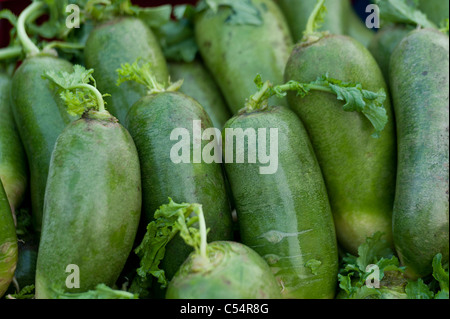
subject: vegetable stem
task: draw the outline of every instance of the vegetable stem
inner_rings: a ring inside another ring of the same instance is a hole
[[[40,53],[39,48],[31,41],[26,32],[25,23],[28,18],[35,12],[39,10],[44,6],[44,2],[38,2],[36,1],[27,7],[19,16],[17,24],[17,31],[18,37],[23,47],[24,52],[28,55],[35,55]]]
[[[197,210],[197,213],[199,221],[199,228],[201,241],[200,244],[200,254],[203,258],[207,259],[207,232],[206,225],[202,208],[200,205]]]
[[[59,41],[55,41],[51,42],[44,47],[44,51],[50,50],[54,48],[71,49],[84,49],[84,44],[76,43],[70,43]]]
[[[249,111],[253,111],[258,109],[262,109],[267,103],[266,103],[268,98],[265,97],[267,94],[269,90],[272,85],[269,81],[266,81],[258,92],[252,96],[251,96],[249,100],[246,104],[246,110]]]
[[[16,46],[12,46],[14,47],[8,47],[0,49],[0,60],[4,60],[17,57],[18,56],[22,53],[22,47]]]

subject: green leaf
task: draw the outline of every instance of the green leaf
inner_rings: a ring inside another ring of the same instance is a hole
[[[417,281],[409,281],[405,289],[408,299],[433,299],[434,294],[429,288],[423,281],[420,277]]]
[[[382,237],[384,233],[378,232],[371,237],[368,237],[365,242],[358,249],[358,257],[349,254],[342,258],[342,263],[338,277],[340,289],[344,291],[346,298],[353,299],[362,299],[369,298],[382,299],[391,296],[404,296],[403,292],[405,283],[404,272],[404,267],[399,267],[400,263],[397,257],[393,253],[388,243]],[[367,287],[366,282],[369,278],[377,280],[380,287]],[[379,274],[378,278],[374,277],[375,268]]]
[[[80,293],[72,293],[56,292],[56,296],[55,299],[114,299],[138,299],[137,295],[126,291],[120,290],[116,290],[109,287],[104,284],[98,284],[94,290],[90,290],[86,292]]]
[[[407,2],[404,0],[375,0],[375,3],[379,6],[380,10],[380,17],[383,23],[394,23],[409,24],[416,25],[428,28],[438,28],[435,24],[428,20],[427,16],[417,8],[417,6]]]
[[[35,292],[35,286],[33,285],[29,285],[24,287],[19,292],[15,294],[11,294],[6,297],[9,299],[33,299],[35,295],[34,290]]]
[[[354,83],[339,81],[341,80],[331,79],[326,75],[316,81],[317,84],[322,85],[329,86],[332,92],[336,94],[338,99],[345,102],[343,109],[348,112],[360,112],[370,121],[376,132],[372,136],[376,138],[379,137],[382,131],[388,122],[388,118],[386,110],[384,107],[384,103],[386,99],[386,94],[383,88],[377,92],[373,92],[363,89],[361,83]]]
[[[376,232],[373,236],[366,239],[365,243],[361,244],[358,248],[358,257],[356,262],[360,270],[365,271],[366,267],[371,264],[376,264],[383,258],[392,258],[393,254],[388,242],[381,238],[385,235],[380,232]]]
[[[233,0],[201,0],[197,7],[197,11],[202,11],[206,9],[210,9],[213,13],[217,13],[220,7],[226,7],[231,9],[231,13],[227,18],[225,22],[229,24],[236,25],[251,25],[258,26],[263,24],[262,16],[258,8],[253,4],[251,0],[241,0],[237,1]]]
[[[107,94],[101,95],[96,88],[96,82],[92,75],[95,70],[91,69],[88,70],[79,65],[74,65],[72,73],[64,71],[49,71],[44,73],[42,77],[50,81],[54,86],[58,87],[58,90],[62,99],[66,104],[68,113],[73,116],[79,116],[91,109],[100,111],[104,110],[104,102],[103,97],[108,96]]]
[[[433,259],[432,265],[433,269],[433,278],[439,283],[440,289],[441,290],[436,293],[435,299],[449,299],[449,276],[448,269],[446,272],[442,265],[442,254],[438,253]]]

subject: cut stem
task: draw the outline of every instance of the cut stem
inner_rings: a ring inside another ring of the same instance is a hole
[[[19,16],[17,24],[17,31],[18,37],[23,47],[24,52],[28,55],[35,55],[40,53],[39,48],[31,41],[26,32],[25,24],[29,17],[35,13],[33,12],[39,11],[44,5],[44,3],[36,1],[27,7]]]

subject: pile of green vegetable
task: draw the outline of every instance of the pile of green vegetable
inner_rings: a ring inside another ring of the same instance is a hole
[[[8,47],[0,49],[0,298],[18,299],[449,299],[449,75],[448,0],[373,0],[380,12],[381,30],[368,29],[347,0],[201,0],[195,5],[140,7],[127,0],[34,0],[18,17],[8,10],[0,11],[0,17],[13,24]],[[80,28],[68,28],[66,7],[71,4],[78,7]],[[268,153],[277,155],[276,168],[271,170]],[[173,146],[186,139],[190,142],[174,153]],[[235,132],[247,136],[239,141]]]

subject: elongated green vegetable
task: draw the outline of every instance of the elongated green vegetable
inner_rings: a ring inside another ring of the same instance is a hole
[[[194,121],[199,121],[202,130],[213,127],[210,118],[198,102],[184,94],[176,91],[181,83],[176,83],[167,87],[158,83],[153,74],[149,64],[140,65],[137,61],[131,65],[125,63],[119,71],[119,83],[130,80],[135,80],[145,85],[150,92],[133,105],[127,117],[126,124],[137,146],[141,163],[143,190],[143,211],[145,223],[151,222],[155,211],[166,202],[169,196],[179,202],[192,202],[201,203],[205,209],[205,219],[211,229],[210,240],[231,240],[232,232],[230,205],[227,197],[221,165],[217,162],[207,163],[201,160],[197,162],[191,154],[196,147],[191,143],[192,139],[197,139],[198,135],[194,136]],[[178,235],[169,243],[162,266],[170,280],[192,250]],[[181,151],[176,145],[185,141],[187,135],[189,145]],[[201,140],[201,150],[209,143],[216,144],[217,140],[211,141]],[[182,141],[177,133],[175,130],[183,130]],[[183,153],[181,162],[176,157]]]
[[[213,126],[219,129],[222,129],[227,120],[232,117],[220,90],[209,72],[200,61],[195,61],[190,63],[175,63],[173,62],[169,63],[169,69],[171,77],[174,80],[184,79],[183,85],[180,89],[181,92],[197,100],[203,107],[211,119]]]
[[[448,220],[449,208],[448,185],[449,171],[449,95],[448,91],[449,79],[448,71],[449,65],[449,37],[436,30],[423,29],[413,31],[402,40],[393,53],[390,65],[390,83],[396,116],[398,140],[398,160],[397,185],[394,205],[393,228],[395,246],[403,264],[407,266],[407,274],[412,278],[425,276],[431,273],[431,260],[438,253],[442,254],[443,263],[448,262],[449,246],[449,225]]]
[[[18,28],[18,36],[26,53],[27,57],[15,72],[13,77],[11,89],[11,106],[16,124],[26,153],[29,165],[32,214],[36,230],[40,231],[42,218],[44,196],[51,154],[57,138],[66,125],[76,118],[68,115],[59,99],[42,78],[42,74],[47,71],[64,71],[68,72],[72,70],[72,64],[50,53],[42,52],[28,37],[25,31],[25,19],[42,8],[43,2],[34,2],[19,15]]]
[[[302,40],[310,14],[312,13],[317,2],[317,0],[278,0],[277,2],[286,17],[290,27],[291,32],[296,43]],[[326,0],[326,5],[328,13],[324,19],[322,30],[327,30],[334,34],[345,34],[346,30],[347,16],[346,7],[344,4],[345,0]]]
[[[261,74],[264,78],[270,78],[276,84],[283,82],[283,76],[284,68],[293,44],[288,26],[282,13],[272,0],[249,0],[230,2],[215,0],[200,2],[199,12],[195,21],[195,33],[201,56],[221,89],[230,110],[235,114],[244,105],[245,101],[253,92],[253,84],[252,80],[257,74]],[[280,101],[279,104],[286,105],[286,102]],[[211,6],[212,2],[218,6]]]
[[[387,242],[392,243],[392,210],[395,186],[396,158],[396,142],[393,116],[387,87],[380,69],[373,57],[363,45],[350,37],[315,32],[311,27],[310,36],[296,46],[287,64],[285,74],[286,80],[295,80],[301,82],[312,81],[322,74],[327,74],[333,78],[360,84],[364,88],[375,93],[373,102],[366,106],[373,114],[366,115],[346,112],[348,106],[326,92],[314,92],[302,99],[291,93],[287,96],[290,106],[298,115],[303,122],[310,138],[324,176],[334,217],[339,242],[348,251],[356,255],[357,247],[377,231],[385,233]],[[372,136],[372,125],[376,124],[381,117],[387,122],[383,131],[378,129],[377,139]],[[373,106],[380,106],[379,99],[383,100],[383,108]]]
[[[135,145],[127,130],[104,109],[103,96],[91,84],[93,70],[87,70],[76,65],[72,74],[65,72],[48,72],[44,75],[61,89],[61,95],[67,104],[69,113],[83,114],[82,118],[70,124],[58,138],[52,156],[45,195],[44,218],[38,254],[36,274],[36,299],[56,298],[60,291],[74,293],[84,292],[93,289],[99,284],[114,285],[124,266],[132,247],[136,235],[141,213],[141,185],[139,159]]]
[[[15,231],[15,227],[10,205],[1,181],[0,182],[0,297],[2,297],[11,282],[13,278],[16,267],[18,256],[18,252],[17,239]]]
[[[133,63],[136,59],[140,58],[145,62],[150,62],[154,67],[154,74],[158,81],[163,83],[167,81],[169,75],[165,59],[159,44],[152,31],[140,19],[133,17],[118,17],[108,21],[104,22],[96,27],[90,34],[85,46],[85,63],[88,68],[95,68],[96,72],[96,79],[99,90],[111,94],[111,97],[106,98],[107,105],[112,114],[118,118],[120,123],[124,123],[128,112],[132,105],[140,99],[146,92],[144,87],[134,82],[125,83],[120,87],[116,85],[117,77],[116,70],[124,63]]]
[[[317,299],[322,298],[334,298],[338,265],[337,246],[334,225],[326,188],[321,171],[305,128],[292,111],[284,107],[269,107],[266,100],[273,94],[293,90],[304,96],[315,90],[327,90],[327,86],[320,83],[303,84],[291,82],[284,85],[276,86],[271,92],[270,85],[256,80],[260,91],[251,97],[245,109],[228,121],[224,129],[224,146],[225,166],[235,201],[240,230],[241,241],[263,256],[271,267],[282,288],[283,298]],[[253,162],[236,163],[226,160],[236,154],[266,154],[270,148],[270,163],[264,164]],[[238,135],[234,143],[234,134],[240,130],[249,134],[257,131],[257,142],[248,137],[248,142],[240,144]],[[263,172],[261,166],[269,166],[271,172]],[[266,135],[260,135],[264,129]],[[265,150],[262,145],[267,145]]]
[[[10,101],[11,79],[5,73],[0,73],[0,158],[0,178],[3,183],[6,192],[10,203],[13,209],[18,209],[23,200],[26,189],[28,184],[27,163],[25,152],[18,132],[16,126],[10,105]]]

